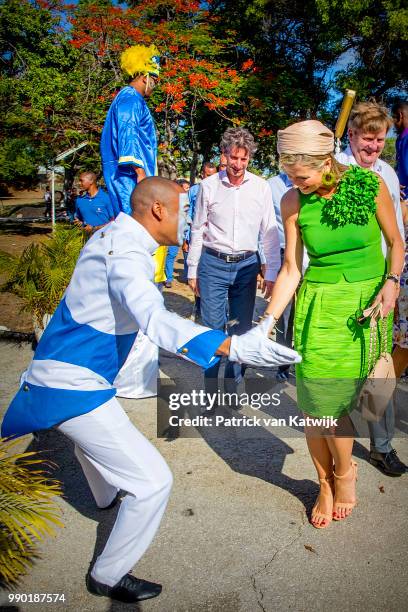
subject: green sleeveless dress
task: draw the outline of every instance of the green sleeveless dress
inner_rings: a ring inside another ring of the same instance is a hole
[[[298,408],[308,415],[340,417],[353,409],[360,386],[367,375],[367,362],[369,343],[369,324],[359,325],[357,319],[362,310],[368,307],[382,286],[387,267],[381,248],[381,231],[374,211],[365,224],[349,222],[336,227],[328,223],[325,217],[325,206],[327,200],[316,194],[303,195],[299,192],[300,206],[298,222],[302,238],[310,260],[296,301],[295,318],[295,348],[302,356],[302,362],[296,366]],[[388,319],[388,345],[390,351],[392,340],[392,314]]]

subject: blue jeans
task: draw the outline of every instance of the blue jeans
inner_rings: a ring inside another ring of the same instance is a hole
[[[169,246],[168,248],[165,265],[165,270],[166,280],[171,282],[173,280],[174,262],[179,250],[179,246]]]
[[[370,422],[368,423],[370,435],[370,450],[382,453],[389,453],[392,449],[391,442],[394,436],[395,426],[395,418],[393,401],[391,400],[388,405],[386,410],[383,416],[379,422]]]
[[[259,258],[256,252],[246,259],[236,263],[229,263],[208,253],[203,249],[198,268],[198,277],[201,302],[201,317],[203,325],[216,329],[227,331],[229,335],[240,335],[251,329],[256,291],[257,278],[260,268]],[[235,391],[245,372],[245,367],[235,362],[228,361],[225,370],[224,379],[225,391],[231,393]],[[205,387],[208,392],[216,392],[218,388],[218,374],[220,362],[205,370]],[[227,315],[232,324],[227,326]]]

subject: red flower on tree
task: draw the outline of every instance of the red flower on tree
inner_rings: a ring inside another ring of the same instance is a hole
[[[254,61],[251,59],[247,59],[242,65],[242,70],[245,71],[249,71],[253,68],[254,64]]]
[[[259,131],[258,136],[258,137],[262,138],[263,137],[267,137],[272,135],[273,134],[273,130],[269,130],[265,128],[263,128]]]

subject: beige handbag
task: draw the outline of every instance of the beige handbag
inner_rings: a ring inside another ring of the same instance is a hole
[[[363,418],[368,421],[378,422],[382,418],[387,407],[393,396],[396,386],[396,379],[392,356],[388,351],[387,342],[387,317],[383,318],[382,313],[382,304],[363,310],[363,318],[370,318],[370,337],[368,359],[368,376],[362,388],[359,398],[359,405]],[[378,348],[378,326],[380,329],[380,341],[381,351],[376,363],[374,361]]]

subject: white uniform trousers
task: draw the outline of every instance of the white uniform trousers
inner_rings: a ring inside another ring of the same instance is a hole
[[[172,484],[172,475],[162,456],[131,422],[117,400],[113,398],[96,409],[84,415],[66,421],[57,427],[74,442],[76,455],[82,467],[98,507],[105,507],[111,503],[120,489],[128,492],[121,503],[116,521],[103,551],[96,561],[91,573],[96,580],[110,586],[114,585],[136,564],[150,544],[158,528],[168,500]]]

